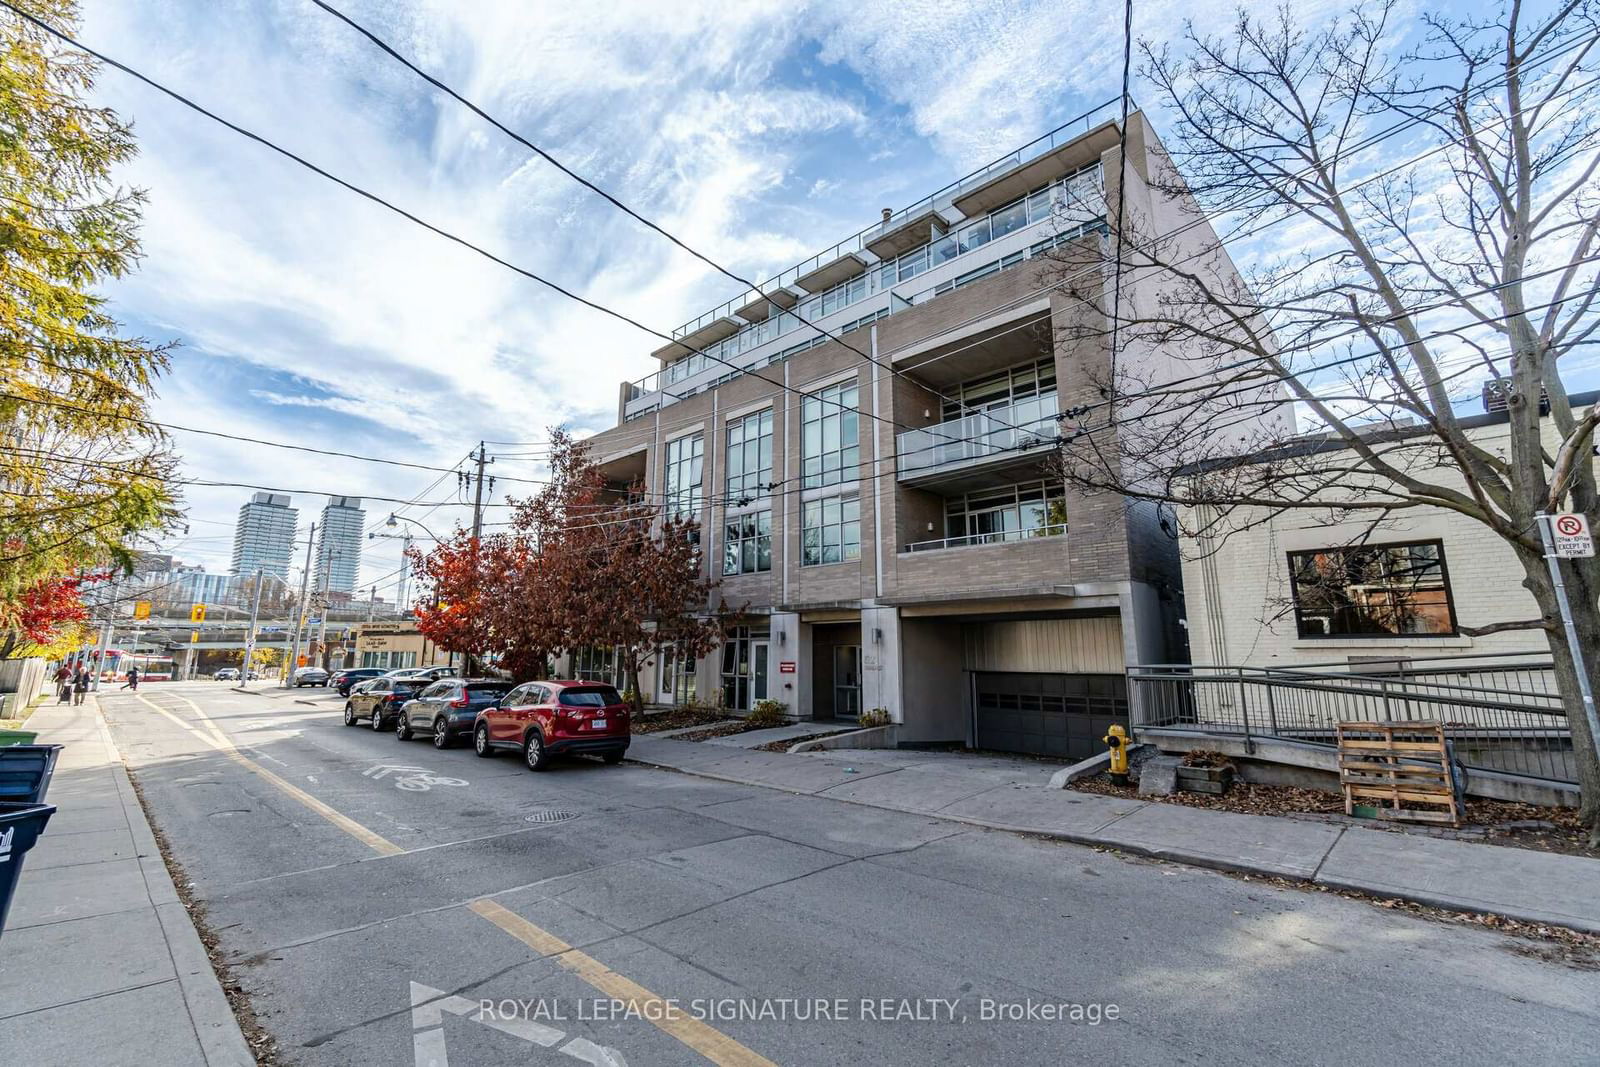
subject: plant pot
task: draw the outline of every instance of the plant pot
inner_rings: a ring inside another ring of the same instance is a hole
[[[1225,793],[1231,784],[1233,776],[1233,768],[1229,766],[1219,767],[1195,767],[1179,766],[1177,770],[1176,783],[1178,789],[1193,792],[1219,795]]]

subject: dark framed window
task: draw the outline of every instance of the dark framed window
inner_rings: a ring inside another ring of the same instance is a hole
[[[732,499],[747,497],[754,499],[768,495],[773,470],[773,412],[769,409],[728,422],[726,429],[726,493]]]
[[[723,575],[765,572],[772,570],[771,547],[771,510],[762,511],[727,517],[725,525]]]
[[[1442,541],[1427,541],[1364,545],[1288,553],[1291,588],[1299,637],[1307,638],[1342,637],[1453,636],[1458,632]]]

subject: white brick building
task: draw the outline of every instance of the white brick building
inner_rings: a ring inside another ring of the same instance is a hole
[[[1404,510],[1369,532],[1370,512],[1341,523],[1329,523],[1323,511],[1240,509],[1227,516],[1213,536],[1184,539],[1183,582],[1192,662],[1203,665],[1299,666],[1443,656],[1537,652],[1549,649],[1544,633],[1531,629],[1468,637],[1459,629],[1538,617],[1534,597],[1522,586],[1523,568],[1508,545],[1479,522],[1444,508],[1420,507]],[[1461,420],[1474,440],[1493,452],[1509,452],[1509,430],[1503,414],[1485,414]],[[1205,508],[1180,508],[1183,529],[1200,529],[1209,517]],[[1428,469],[1428,480],[1461,488],[1464,483],[1444,469]],[[1596,402],[1600,392],[1571,397],[1574,410]],[[1330,590],[1329,574],[1337,571],[1341,588]],[[1345,454],[1337,449],[1327,453],[1332,464]],[[1547,433],[1552,449],[1558,439],[1551,427]],[[1309,448],[1323,439],[1307,438]]]

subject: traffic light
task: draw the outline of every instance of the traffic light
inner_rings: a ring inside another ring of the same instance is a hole
[[[150,601],[136,601],[134,605],[133,614],[134,619],[139,620],[145,620],[150,618],[152,605]]]
[[[200,604],[195,604],[191,607],[190,616],[191,622],[204,622],[206,615],[206,605],[202,603]]]

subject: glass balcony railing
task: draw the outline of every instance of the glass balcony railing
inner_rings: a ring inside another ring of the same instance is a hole
[[[903,479],[976,462],[1006,454],[1027,451],[1054,443],[1058,438],[1058,406],[1056,393],[1052,392],[993,409],[974,413],[925,428],[905,431],[897,435],[898,476]]]
[[[1067,523],[1058,523],[1038,527],[956,536],[911,543],[905,546],[905,552],[919,552],[1016,542],[1061,535],[1067,532]]]
[[[795,280],[845,255],[862,253],[869,241],[909,217],[947,204],[957,195],[980,184],[997,174],[1024,164],[1080,137],[1108,119],[1116,117],[1122,99],[1117,96],[1064,123],[1016,150],[966,175],[914,204],[895,212],[889,219],[876,222],[827,250],[783,271],[760,286],[760,291],[771,292],[779,288],[792,286]],[[757,296],[756,291],[748,291],[674,330],[673,337],[683,337],[722,317],[731,315]]]

